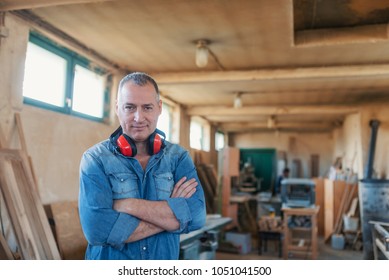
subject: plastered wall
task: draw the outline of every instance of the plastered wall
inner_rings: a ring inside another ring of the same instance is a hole
[[[342,159],[342,166],[343,170],[350,170],[358,175],[358,178],[362,178],[363,174],[363,168],[362,149],[366,147],[362,147],[361,128],[361,114],[359,113],[348,115],[345,119],[342,126],[338,128],[333,131],[334,141],[333,160],[340,156]]]
[[[361,110],[361,128],[362,134],[361,141],[363,149],[362,152],[362,156],[363,162],[366,162],[368,158],[370,141],[371,135],[371,128],[369,124],[370,120],[375,119],[381,122],[380,123],[377,135],[376,148],[373,167],[376,178],[389,179],[389,113],[388,106],[384,104],[385,105],[376,105],[364,106]],[[365,165],[362,167],[365,168]]]
[[[318,154],[320,159],[319,170],[320,175],[325,176],[332,162],[333,138],[331,133],[288,133],[280,132],[281,133],[268,132],[264,133],[251,133],[237,134],[232,136],[234,145],[239,148],[274,148],[279,152],[281,151],[286,152],[289,166],[290,166],[294,159],[300,159],[302,164],[303,177],[310,177],[310,156],[313,154]]]

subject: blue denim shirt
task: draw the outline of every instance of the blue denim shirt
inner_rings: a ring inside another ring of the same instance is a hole
[[[205,223],[206,213],[204,194],[193,162],[188,152],[178,145],[167,142],[165,148],[151,157],[144,171],[136,158],[126,157],[119,153],[109,139],[90,148],[83,154],[80,165],[79,211],[82,228],[88,243],[85,259],[135,259],[139,260],[158,259],[179,259],[179,250],[180,234],[189,232],[203,227]],[[140,220],[133,216],[113,210],[113,200],[123,198],[137,198],[156,201],[165,199],[179,222],[180,228],[173,232],[165,231],[138,241],[129,243],[124,243],[137,227]],[[189,198],[170,198],[175,183],[185,175],[188,179],[195,178],[199,184],[194,195]]]

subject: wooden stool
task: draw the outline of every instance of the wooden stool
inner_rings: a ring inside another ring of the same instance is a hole
[[[314,206],[311,208],[295,208],[283,207],[281,210],[283,211],[284,227],[284,244],[283,249],[284,255],[284,259],[288,259],[289,252],[290,253],[309,255],[313,259],[317,258],[318,245],[317,238],[318,233],[317,224],[317,215],[319,211],[320,207],[318,206]],[[289,227],[288,223],[288,218],[294,216],[306,216],[310,217],[310,227],[300,226]],[[310,235],[310,238],[293,239],[293,232],[298,232],[308,234]]]

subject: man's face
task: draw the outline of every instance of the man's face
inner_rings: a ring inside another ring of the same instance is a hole
[[[162,106],[162,102],[157,100],[157,94],[153,85],[149,83],[143,86],[138,86],[130,81],[124,84],[118,95],[118,99],[116,105],[116,111],[119,121],[124,133],[131,137],[136,142],[140,142],[144,141],[155,131],[159,115],[161,114]]]

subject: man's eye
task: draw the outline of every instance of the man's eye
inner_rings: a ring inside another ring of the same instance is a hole
[[[150,111],[153,110],[153,107],[151,106],[146,106],[145,109],[146,111]]]
[[[125,110],[129,110],[132,111],[136,108],[134,107],[136,106],[129,105],[125,106]]]

